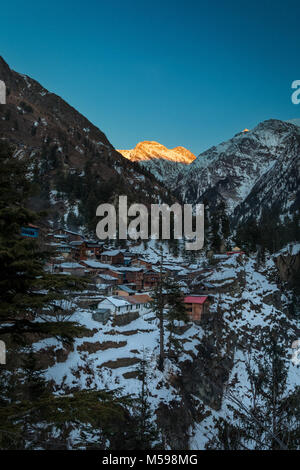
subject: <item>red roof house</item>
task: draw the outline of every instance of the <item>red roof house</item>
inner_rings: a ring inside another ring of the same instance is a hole
[[[189,316],[190,320],[198,322],[200,322],[202,317],[204,314],[208,313],[209,309],[209,307],[208,296],[201,296],[194,295],[190,296],[187,296],[184,298],[184,302],[188,316]]]

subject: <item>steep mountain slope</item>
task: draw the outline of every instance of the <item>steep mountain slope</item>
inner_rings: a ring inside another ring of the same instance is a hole
[[[225,261],[220,261],[216,268],[206,279],[217,286],[220,293],[211,310],[217,317],[218,311],[222,313],[222,327],[220,331],[222,346],[221,356],[233,356],[232,365],[223,391],[220,409],[215,410],[206,405],[207,416],[194,427],[194,434],[191,440],[191,449],[217,449],[217,438],[218,432],[217,419],[222,418],[227,420],[232,426],[239,422],[235,411],[240,410],[239,401],[248,409],[259,401],[253,392],[253,383],[249,375],[249,365],[253,372],[257,366],[256,362],[266,355],[266,345],[275,337],[277,346],[282,348],[281,356],[287,370],[287,390],[299,390],[300,379],[298,366],[291,360],[293,351],[292,346],[299,333],[299,319],[288,314],[291,293],[285,284],[279,280],[278,271],[276,267],[277,252],[262,265],[257,265],[254,257],[245,258],[232,257]],[[244,440],[245,448],[255,448],[255,442]],[[299,244],[293,246],[295,253],[299,252]],[[262,439],[264,449],[268,448],[266,441]],[[213,386],[211,382],[210,371],[208,371],[209,382]],[[206,374],[199,369],[200,373]]]
[[[149,161],[140,161],[139,165],[147,171],[154,175],[156,179],[162,182],[166,187],[170,187],[175,193],[178,182],[179,176],[183,173],[188,169],[188,165],[185,163],[171,161],[157,158],[158,159],[147,160]]]
[[[1,137],[14,145],[19,156],[29,158],[32,171],[32,178],[40,185],[41,191],[35,203],[39,208],[52,204],[53,210],[63,216],[70,210],[81,219],[76,222],[84,224],[90,222],[99,203],[114,200],[117,194],[127,194],[133,202],[142,202],[146,204],[169,199],[168,191],[159,184],[152,175],[135,163],[123,158],[114,148],[103,133],[83,116],[58,96],[48,91],[37,82],[29,77],[11,70],[4,60],[0,56],[0,79],[5,82],[7,89],[7,104],[0,107]]]
[[[225,200],[229,214],[234,212],[236,220],[249,211],[249,217],[253,214],[259,215],[262,205],[270,210],[280,206],[284,212],[293,211],[299,208],[299,175],[300,131],[299,127],[292,124],[276,120],[268,120],[261,123],[252,130],[247,132],[241,132],[228,141],[210,149],[200,155],[195,161],[191,163],[186,171],[180,175],[179,192],[185,201],[194,203],[206,200],[213,202]]]
[[[191,159],[188,152],[188,159],[178,159],[174,152],[155,142],[141,142],[131,151],[121,151],[124,156],[134,160],[152,173],[184,201],[190,203],[208,201],[210,208],[214,208],[218,202],[225,201],[227,212],[232,215],[232,219],[235,224],[253,217],[258,218],[266,211],[279,214],[282,223],[285,216],[291,217],[299,208],[299,143],[300,129],[296,121],[286,122],[271,119],[261,123],[252,130],[246,129],[236,135],[231,139],[202,153],[195,160]]]
[[[300,127],[298,133],[295,132],[288,140],[285,148],[273,166],[259,178],[248,196],[234,211],[234,220],[241,222],[253,218],[260,219],[263,213],[274,214],[274,218],[279,215],[282,223],[286,217],[290,220],[292,216],[300,207],[300,162],[299,158],[300,154]]]
[[[207,200],[212,208],[219,200],[224,200],[234,222],[260,216],[264,210],[276,212],[282,217],[291,216],[299,207],[299,152],[300,128],[292,123],[273,120],[262,122],[252,130],[239,133],[230,140],[208,150],[197,157],[183,147],[167,148],[156,142],[141,142],[132,150],[116,151],[103,133],[83,116],[59,97],[45,89],[35,80],[11,70],[4,60],[0,57],[0,77],[7,85],[7,104],[0,107],[0,136],[15,146],[19,156],[24,156],[29,159],[33,180],[40,185],[40,194],[34,201],[36,209],[51,207],[50,218],[59,217],[75,225],[93,227],[96,207],[101,202],[114,201],[118,194],[127,194],[131,201],[148,204],[160,201],[170,202],[174,199],[169,190],[175,192],[180,199],[193,204]]]

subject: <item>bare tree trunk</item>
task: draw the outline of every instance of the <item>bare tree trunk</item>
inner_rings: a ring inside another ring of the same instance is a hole
[[[163,314],[164,307],[163,294],[163,282],[162,278],[163,270],[163,253],[162,244],[161,246],[160,272],[159,289],[159,316],[158,314],[159,319],[160,341],[160,350],[158,366],[159,370],[163,371],[164,369],[164,360],[165,356],[164,347],[164,335]]]

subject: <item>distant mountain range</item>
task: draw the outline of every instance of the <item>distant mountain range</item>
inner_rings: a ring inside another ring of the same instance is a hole
[[[227,141],[215,146],[200,154],[197,158],[185,163],[172,159],[173,151],[168,155],[164,147],[159,144],[152,147],[146,143],[139,144],[127,157],[133,155],[141,166],[149,170],[181,199],[187,203],[207,202],[212,209],[223,200],[234,224],[252,218],[259,219],[264,211],[269,212],[283,221],[286,216],[290,219],[300,206],[299,175],[300,140],[300,120],[284,121],[270,119],[259,124],[252,130],[246,129]]]
[[[300,134],[299,120],[283,121],[271,119],[258,124],[253,130],[240,132],[230,139],[202,153],[197,157],[183,146],[170,149],[155,141],[139,142],[133,150],[116,150],[103,133],[70,105],[31,78],[11,70],[0,56],[0,77],[7,85],[7,105],[0,106],[1,137],[15,146],[15,152],[29,159],[33,178],[41,186],[41,195],[35,201],[38,208],[48,203],[53,214],[58,213],[67,221],[66,213],[73,212],[78,219],[75,223],[84,225],[93,218],[97,205],[103,201],[115,201],[117,194],[127,194],[130,201],[148,204],[160,201],[170,203],[178,199],[188,203],[208,202],[212,209],[220,200],[224,202],[234,224],[252,217],[259,219],[263,210],[276,214],[282,221],[286,216],[290,218],[300,207],[299,176]]]
[[[300,202],[300,176],[299,172],[300,142],[300,128],[293,124],[277,120],[270,119],[261,123],[250,131],[239,133],[229,140],[204,152],[179,175],[177,183],[177,190],[185,202],[193,203],[208,200],[212,205],[224,200],[228,212],[232,215],[234,222],[244,221],[252,217],[259,219],[264,210],[274,214],[282,219],[287,215],[290,219],[294,212],[299,210]]]

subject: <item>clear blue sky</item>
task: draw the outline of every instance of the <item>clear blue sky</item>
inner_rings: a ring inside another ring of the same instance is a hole
[[[290,98],[292,81],[300,78],[300,5],[298,0],[255,0],[245,1],[223,0],[199,1],[139,0],[33,1],[16,0],[1,4],[0,53],[12,68],[33,77],[50,90],[61,96],[86,116],[103,131],[116,148],[132,148],[140,140],[156,140],[169,147],[183,145],[197,154],[205,149],[226,139],[246,127],[254,127],[258,122],[270,118],[287,119],[300,117],[300,105],[293,105]]]

